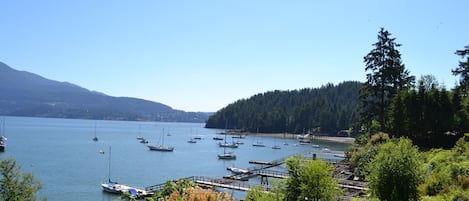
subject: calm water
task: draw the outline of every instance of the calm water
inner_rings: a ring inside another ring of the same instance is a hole
[[[217,154],[222,153],[224,149],[217,146],[218,141],[212,139],[220,130],[202,128],[205,124],[185,123],[140,122],[80,120],[36,118],[10,117],[5,117],[5,131],[8,138],[6,152],[0,154],[0,158],[14,157],[24,172],[33,172],[37,179],[42,183],[43,187],[39,192],[39,197],[46,197],[49,201],[76,200],[115,200],[115,196],[102,192],[100,184],[108,180],[109,148],[112,147],[111,168],[111,178],[115,181],[137,187],[145,187],[174,179],[198,175],[202,176],[221,177],[229,174],[225,167],[233,165],[242,168],[247,168],[253,166],[247,161],[254,160],[270,161],[298,153],[306,153],[314,150],[311,145],[292,146],[297,140],[255,137],[249,136],[244,139],[245,144],[236,149],[231,149],[237,154],[237,160],[229,161],[218,160]],[[149,140],[149,144],[159,144],[163,135],[163,128],[165,132],[164,139],[165,145],[171,145],[175,147],[175,151],[166,153],[151,151],[143,144],[136,140],[136,136],[142,136]],[[326,142],[317,142],[316,144],[327,146],[332,150],[344,151],[348,145]],[[203,139],[194,144],[187,143],[191,136],[202,135]],[[251,143],[261,140],[267,147],[253,147]],[[276,144],[280,145],[283,149],[275,150],[270,147]],[[97,142],[92,141],[96,127]],[[100,154],[99,150],[104,150],[106,154]],[[325,155],[319,155],[319,157],[332,157]],[[229,136],[226,141],[232,141]],[[282,144],[288,142],[288,147]]]

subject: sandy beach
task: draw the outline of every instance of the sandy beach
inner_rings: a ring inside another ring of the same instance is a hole
[[[296,139],[298,135],[299,134],[283,133],[262,133],[238,132],[229,132],[228,135],[234,135],[251,136],[270,137],[285,138],[292,139]],[[354,138],[350,137],[343,137],[323,136],[316,136],[312,135],[312,140],[318,140],[336,142],[341,143],[352,144],[355,140]]]

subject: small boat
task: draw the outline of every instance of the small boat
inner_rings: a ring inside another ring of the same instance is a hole
[[[282,148],[278,145],[274,145],[273,147],[272,145],[272,149],[280,149]]]
[[[238,145],[240,145],[244,144],[244,142],[240,140],[236,140],[238,141],[234,142]]]
[[[238,144],[236,143],[228,143],[224,142],[226,143],[220,143],[218,144],[220,148],[221,147],[234,148],[238,148]]]
[[[198,141],[194,140],[196,139],[191,137],[190,140],[186,141],[189,143],[195,143]]]
[[[237,138],[244,139],[245,137],[245,135],[234,135],[236,136],[232,136],[232,138]]]
[[[136,198],[141,198],[151,194],[152,193],[149,193],[144,190],[125,185],[114,182],[110,179],[111,169],[111,147],[109,147],[109,167],[108,172],[109,170],[108,177],[109,175],[108,182],[106,183],[102,183],[101,186],[103,191],[115,194],[121,194],[127,192],[129,193],[131,197]]]
[[[265,147],[265,143],[264,145],[263,143],[258,141],[259,142],[255,142],[251,145],[253,146],[258,147]]]
[[[136,139],[139,140],[143,140],[145,138],[141,136],[137,136]]]
[[[174,147],[170,146],[168,146],[164,145],[164,130],[163,128],[162,140],[162,144],[160,145],[149,145],[147,146],[150,150],[155,151],[170,152],[174,151]]]
[[[219,154],[218,157],[219,159],[226,160],[234,160],[236,159],[236,155],[231,152],[225,152],[225,150],[223,154]]]
[[[96,133],[96,126],[95,124],[94,131],[94,137],[91,139],[96,142],[98,141],[98,139]]]
[[[144,138],[143,137],[140,141],[140,143],[146,144],[150,142]]]
[[[197,140],[201,140],[202,138],[202,136],[198,135],[200,136],[196,136],[192,139]]]
[[[213,140],[224,140],[224,138],[220,137],[213,137]]]
[[[312,144],[312,147],[315,148],[320,148],[320,146],[316,144]]]
[[[229,166],[228,168],[227,166],[227,170],[228,170],[236,174],[249,174],[250,172],[250,171],[245,169],[237,168],[233,166]]]
[[[170,152],[174,151],[174,147],[170,146],[160,145],[155,146],[153,145],[148,145],[148,148],[153,151],[157,151]]]

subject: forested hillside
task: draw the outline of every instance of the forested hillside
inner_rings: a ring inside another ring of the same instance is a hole
[[[84,119],[130,120],[159,121],[190,122],[205,122],[209,114],[198,112],[187,112],[174,109],[161,103],[136,98],[124,97],[115,97],[92,91],[70,83],[50,80],[35,74],[23,71],[16,70],[1,62],[0,63],[0,115],[38,117],[71,118]]]
[[[218,111],[207,120],[206,128],[218,128],[241,129],[253,132],[278,133],[286,132],[295,133],[302,133],[306,131],[336,135],[340,130],[349,129],[358,118],[358,109],[360,102],[358,98],[359,91],[362,83],[354,81],[348,81],[336,85],[328,84],[319,88],[307,88],[299,90],[283,91],[278,90],[255,95],[248,99],[242,99],[235,102]]]

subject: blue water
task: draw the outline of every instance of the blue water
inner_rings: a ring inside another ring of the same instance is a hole
[[[8,138],[6,151],[0,154],[0,158],[12,157],[18,162],[23,172],[32,172],[38,180],[42,183],[43,187],[38,193],[39,198],[44,197],[50,201],[99,200],[107,201],[116,199],[116,196],[102,192],[100,184],[108,180],[109,167],[109,146],[112,150],[111,161],[111,177],[113,181],[142,188],[174,179],[198,175],[203,176],[220,177],[231,174],[225,168],[232,165],[242,168],[247,168],[253,166],[247,161],[254,160],[270,161],[298,153],[307,153],[315,150],[311,145],[291,146],[298,143],[296,140],[249,136],[244,139],[245,144],[236,149],[229,149],[237,155],[237,160],[227,161],[217,159],[217,155],[224,151],[216,145],[220,142],[212,139],[220,130],[203,128],[204,124],[192,123],[136,122],[120,121],[107,121],[12,117],[5,117],[5,134]],[[142,136],[149,140],[149,145],[161,143],[164,129],[164,144],[174,146],[174,152],[163,152],[149,151],[145,144],[141,144],[135,137]],[[319,141],[315,143],[333,150],[344,151],[348,145]],[[202,135],[203,139],[194,144],[187,143],[191,136]],[[253,147],[251,143],[261,140],[267,147]],[[282,149],[276,151],[270,147],[276,144],[281,145]],[[96,127],[97,142],[92,141]],[[332,157],[334,156],[318,154],[319,157]],[[100,150],[104,150],[106,154],[99,154]],[[232,141],[229,136],[226,141]],[[288,146],[282,144],[288,142]]]

